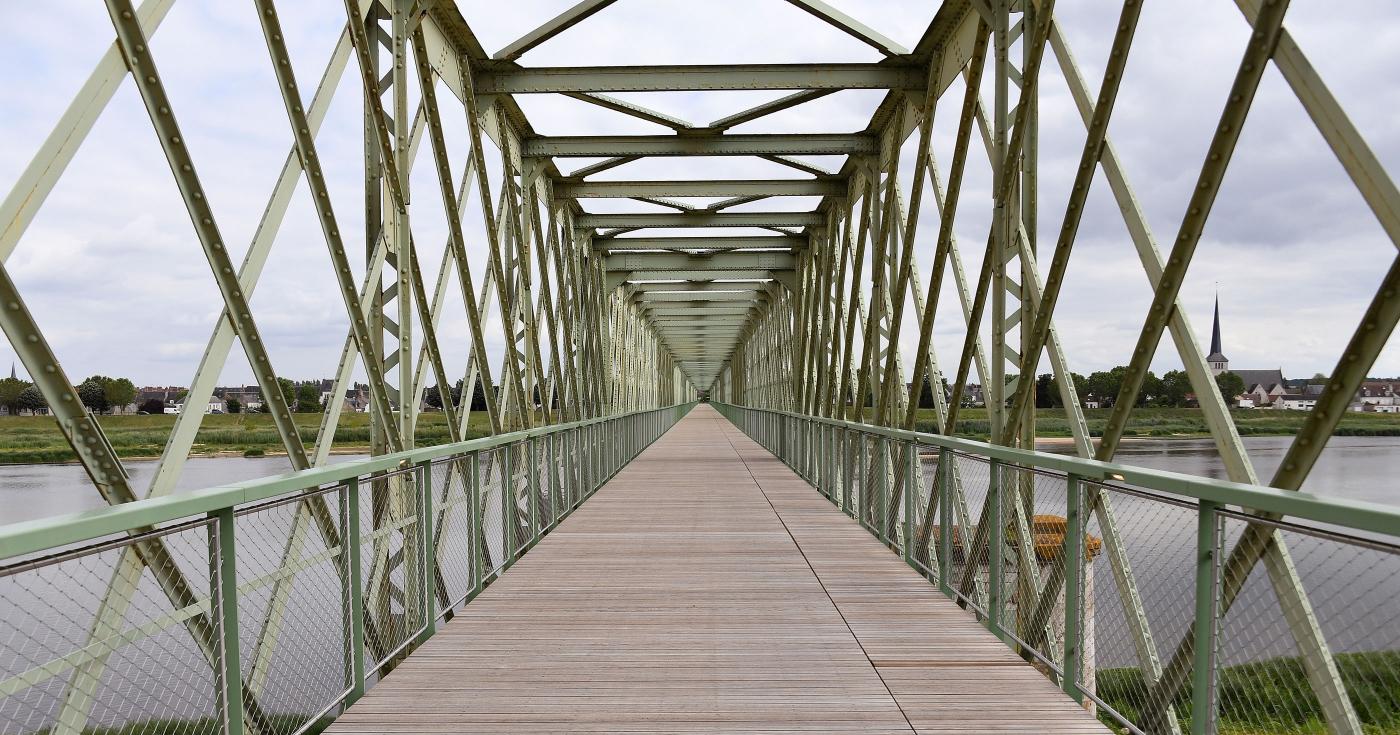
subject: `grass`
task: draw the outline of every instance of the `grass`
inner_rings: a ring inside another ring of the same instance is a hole
[[[1220,700],[1222,704],[1219,732],[1223,735],[1324,735],[1329,732],[1298,657],[1284,657],[1228,667],[1220,673]],[[1375,735],[1400,734],[1400,651],[1337,654],[1336,658],[1338,669],[1366,734]],[[1096,677],[1097,695],[1131,721],[1142,722],[1140,707],[1146,690],[1138,668],[1101,670]],[[1189,730],[1190,689],[1179,692],[1173,703],[1184,730]],[[1117,724],[1101,712],[1099,718],[1111,727]]]
[[[1126,436],[1137,437],[1191,438],[1209,436],[1209,431],[1200,409],[1184,408],[1138,408],[1131,413]],[[1246,436],[1293,436],[1303,424],[1309,412],[1261,409],[1231,411],[1232,416],[1240,434]],[[1400,436],[1400,414],[1380,414],[1348,412],[1343,418],[1335,436]],[[991,426],[984,408],[962,408],[954,433],[959,436],[986,440]],[[1037,409],[1037,436],[1048,438],[1073,436],[1063,409]],[[1107,409],[1086,409],[1085,414],[1091,436],[1101,436],[1111,410]],[[916,427],[921,431],[938,431],[932,409],[922,409]]]
[[[269,414],[214,414],[205,417],[192,448],[192,455],[230,454],[251,457],[285,453]],[[51,416],[0,416],[0,464],[50,463],[75,461],[76,457]],[[131,458],[159,457],[176,419],[173,415],[137,415],[133,416],[102,416],[97,419],[119,456]],[[343,413],[332,447],[342,451],[368,450],[370,439],[369,415],[362,413]],[[417,445],[424,446],[446,443],[450,438],[444,416],[441,412],[425,412],[420,417],[415,438]],[[301,440],[309,450],[314,442],[322,415],[308,413],[293,415]],[[475,412],[468,429],[468,439],[488,434],[485,413]]]

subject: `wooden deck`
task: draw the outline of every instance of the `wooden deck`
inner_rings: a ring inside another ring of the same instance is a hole
[[[776,459],[703,404],[619,474],[329,728],[331,733],[1008,733],[1103,733],[1107,730]]]

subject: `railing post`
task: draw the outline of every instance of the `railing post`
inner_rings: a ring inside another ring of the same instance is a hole
[[[517,560],[516,539],[519,531],[515,516],[518,505],[515,498],[512,445],[508,443],[501,446],[501,459],[498,473],[500,481],[502,503],[503,555],[508,566]]]
[[[875,521],[878,525],[880,537],[885,544],[889,545],[893,540],[892,531],[889,527],[891,498],[893,489],[891,483],[891,468],[890,463],[893,447],[888,437],[880,437],[877,444],[880,499],[878,514]]]
[[[1082,494],[1082,481],[1079,476],[1071,474],[1066,477],[1067,499],[1066,531],[1063,540],[1063,555],[1065,574],[1065,591],[1063,665],[1062,689],[1076,701],[1082,703],[1084,696],[1079,681],[1082,674],[1084,589],[1083,576],[1085,571],[1086,557]]]
[[[548,488],[550,500],[551,518],[550,525],[552,529],[559,521],[562,515],[561,508],[563,501],[562,482],[560,476],[559,454],[557,448],[564,434],[557,432],[546,436],[546,455],[545,464],[549,468],[548,481]]]
[[[905,443],[905,454],[904,485],[902,511],[903,515],[902,534],[902,547],[905,561],[912,566],[915,559],[914,552],[915,515],[917,504],[917,490],[922,489],[917,486],[917,477],[916,468],[918,460],[917,443],[910,441]]]
[[[217,625],[218,639],[216,674],[218,685],[218,709],[222,716],[225,735],[243,735],[245,727],[238,613],[235,517],[232,506],[208,513],[213,522],[209,542],[209,554],[212,613]]]
[[[1218,513],[1219,504],[1203,500],[1199,503],[1195,579],[1195,615],[1193,627],[1194,644],[1191,731],[1193,735],[1208,735],[1216,732],[1217,696],[1215,676],[1220,558],[1221,526],[1222,520]]]
[[[362,577],[360,513],[360,491],[359,480],[356,476],[346,482],[341,502],[344,569],[345,621],[348,638],[346,649],[348,687],[347,706],[363,696],[366,676],[364,654],[365,647],[363,582]]]
[[[853,482],[853,469],[856,463],[851,440],[851,433],[847,427],[841,426],[843,476],[841,505],[843,512],[854,517],[852,498]]]
[[[436,562],[433,491],[431,485],[431,463],[426,461],[416,465],[420,490],[419,510],[420,550],[419,558],[422,581],[420,588],[420,602],[424,618],[423,623],[423,630],[419,637],[419,644],[436,632]]]
[[[991,511],[988,516],[991,525],[988,544],[989,585],[990,591],[988,612],[990,629],[999,637],[1005,639],[1003,627],[1004,602],[1003,598],[1004,584],[1004,570],[1003,566],[1004,538],[1003,505],[1001,482],[1002,464],[998,461],[992,458],[989,462],[989,485],[986,503],[990,504]]]
[[[859,522],[868,528],[873,529],[867,517],[868,510],[871,505],[870,490],[867,486],[867,481],[869,477],[869,443],[861,432],[857,431],[855,436],[859,446],[858,462],[859,466],[859,497],[856,505],[859,516]]]
[[[951,473],[952,452],[947,447],[940,447],[937,474],[937,491],[939,495],[939,576],[940,590],[949,598],[953,598],[953,589],[950,581],[952,558],[952,540],[955,516],[952,506]]]
[[[541,519],[539,496],[538,457],[537,437],[532,437],[527,440],[527,461],[529,465],[527,473],[531,530],[531,543],[537,542],[540,537],[541,527],[540,523]]]
[[[469,562],[468,566],[471,588],[473,597],[481,591],[485,572],[482,566],[484,541],[483,536],[484,525],[482,518],[484,509],[481,495],[480,472],[480,451],[476,451],[471,454],[469,469],[470,476],[468,489],[469,496]]]

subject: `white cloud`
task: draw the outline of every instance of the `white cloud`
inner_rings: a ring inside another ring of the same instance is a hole
[[[138,383],[187,383],[221,308],[217,291],[136,94],[127,82],[6,264],[74,380],[95,372],[129,375]],[[1220,290],[1227,352],[1237,366],[1278,366],[1296,375],[1330,370],[1395,251],[1279,74],[1269,71],[1182,294],[1195,328],[1205,335],[1216,282]],[[251,5],[181,0],[151,44],[225,237],[236,255],[247,247],[291,140]],[[1230,2],[1195,0],[1147,7],[1110,132],[1160,246],[1170,247],[1248,30]],[[524,57],[526,65],[875,61],[878,53],[779,0],[661,1],[623,0]],[[0,182],[13,183],[113,37],[105,12],[82,0],[12,7],[0,41]],[[1151,293],[1102,175],[1095,181],[1056,325],[1077,370],[1087,372],[1127,361]],[[345,338],[347,320],[304,186],[288,212],[252,305],[279,372],[296,377],[330,375]],[[1391,73],[1400,60],[1400,13],[1350,0],[1344,4],[1295,4],[1287,25],[1385,164],[1400,162],[1400,90]],[[1041,103],[1040,251],[1047,263],[1085,133],[1056,66],[1047,56]],[[342,232],[354,253],[364,239],[360,82],[350,68],[318,140]],[[298,81],[308,98],[341,25],[339,15],[322,4],[280,3]],[[857,130],[863,128],[881,93],[851,90],[740,127],[745,132]],[[665,129],[569,99],[538,95],[520,100],[538,131],[554,134],[655,133]],[[507,7],[483,0],[459,3],[489,52],[571,5],[571,0],[518,0]],[[771,177],[796,173],[756,159],[657,159],[647,159],[604,173],[599,179]],[[1116,16],[1101,3],[1060,2],[1058,12],[1089,83],[1096,88]],[[430,287],[447,232],[426,143],[412,177],[415,238]],[[975,280],[987,226],[991,174],[979,149],[970,160],[957,229],[968,277]],[[782,93],[738,92],[618,95],[702,124]],[[926,2],[848,0],[838,6],[907,46],[916,44],[934,10]],[[935,341],[945,370],[954,370],[963,337],[950,278],[942,295]],[[448,291],[443,350],[461,361],[468,335],[455,280]],[[945,176],[962,88],[955,84],[937,111],[936,144]],[[485,278],[484,234],[474,193],[464,222],[477,286]],[[939,219],[927,204],[921,218],[918,252],[926,279]],[[466,151],[464,118],[450,113],[445,121],[455,164]],[[1400,374],[1400,349],[1390,347],[1373,373]],[[498,357],[504,345],[501,319],[492,314],[488,344]],[[247,380],[246,364],[236,348],[224,379]],[[1165,341],[1153,368],[1170,370],[1178,361]],[[645,206],[593,201],[590,211],[645,210]],[[489,152],[491,177],[499,182],[498,155]],[[914,330],[906,324],[905,349],[913,350]]]

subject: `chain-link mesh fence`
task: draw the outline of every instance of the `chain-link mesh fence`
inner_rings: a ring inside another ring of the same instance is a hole
[[[79,732],[124,727],[133,735],[201,734],[219,732],[215,667],[219,618],[210,608],[210,537],[215,523],[201,520],[129,537],[85,546],[0,568],[0,729],[6,733]]]
[[[1065,472],[1063,457],[1047,463],[1056,469],[993,460],[972,450],[919,445],[916,466],[922,484],[906,484],[901,439],[884,431],[785,415],[780,430],[794,433],[795,422],[821,423],[832,439],[816,441],[819,490],[963,605],[1115,732],[1184,733],[1205,725],[1207,731],[1233,734],[1400,733],[1400,522],[1365,534],[1322,522],[1292,522],[1258,516],[1258,502],[1223,506],[1179,491],[1199,483],[1203,492],[1217,492],[1211,481],[1173,475],[1130,484],[1116,471],[1085,463],[1085,474],[1109,479],[1089,480]],[[792,453],[791,445],[773,441],[773,414],[728,406],[722,408],[764,445]]]
[[[21,735],[99,733],[103,735],[200,735],[225,732],[237,722],[256,735],[289,735],[316,730],[398,662],[457,606],[461,605],[611,474],[682,416],[685,407],[560,428],[556,431],[376,472],[354,472],[355,463],[320,470],[304,487],[275,477],[261,496],[256,484],[229,490],[223,506],[212,502],[190,520],[174,511],[155,531],[113,521],[109,535],[55,550],[42,540],[0,562],[0,733]]]

